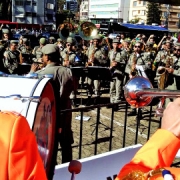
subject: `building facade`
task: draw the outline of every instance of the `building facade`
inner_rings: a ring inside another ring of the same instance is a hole
[[[89,0],[89,10],[88,19],[97,24],[100,23],[110,22],[113,18],[113,21],[120,22],[127,21],[129,18],[129,12],[130,0],[125,0],[127,1],[121,0]]]
[[[78,4],[76,0],[66,0],[66,2],[65,9],[68,10],[72,11],[73,12],[77,12],[78,10]]]
[[[162,17],[161,19],[162,25],[167,25],[168,29],[173,32],[175,32],[180,31],[180,6],[175,6],[165,5],[161,5]]]
[[[12,22],[15,22],[29,24],[50,25],[55,24],[56,22],[56,5],[56,0],[13,0],[12,3]]]
[[[146,1],[132,0],[130,1],[129,16],[129,21],[132,21],[136,19],[139,19],[139,23],[143,23],[146,24],[146,18],[147,20],[146,16],[147,4],[148,2]]]
[[[80,9],[80,21],[88,21],[89,19],[89,0],[84,0],[81,2]]]

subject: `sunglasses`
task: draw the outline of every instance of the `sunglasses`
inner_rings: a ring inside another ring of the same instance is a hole
[[[174,51],[176,51],[180,52],[180,49],[174,48]]]
[[[67,44],[67,46],[71,46],[71,44]]]
[[[140,48],[140,46],[133,46],[136,48]]]

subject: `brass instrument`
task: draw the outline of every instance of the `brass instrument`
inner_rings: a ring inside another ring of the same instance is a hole
[[[139,76],[131,79],[130,79],[124,87],[124,95],[127,102],[132,106],[138,108],[143,107],[151,103],[152,99],[155,97],[161,97],[161,99],[156,110],[156,116],[162,116],[163,112],[163,107],[165,100],[166,97],[171,98],[173,98],[180,97],[180,91],[176,90],[162,90],[154,88],[153,87],[150,81],[146,78]]]
[[[66,40],[70,35],[70,37],[74,37],[75,33],[75,29],[73,25],[74,24],[69,23],[65,22],[67,23],[60,24],[57,30],[58,33],[60,38],[63,40]]]
[[[169,74],[167,70],[165,69],[167,68],[171,68],[169,67],[173,66],[173,58],[171,56],[167,56],[169,57],[166,57],[166,62],[165,66],[162,66],[158,67],[157,72],[160,76],[158,80],[158,88],[161,89],[165,89]]]
[[[131,68],[130,75],[133,76],[133,77],[138,75],[138,71],[137,70],[134,66],[135,64],[136,66],[137,61],[137,57],[135,53],[133,55],[132,61],[132,65],[133,65]]]
[[[86,40],[90,40],[94,37],[92,36],[96,36],[98,33],[98,31],[94,23],[88,22],[83,22],[79,27],[78,32],[79,30],[79,35],[80,35],[82,39]]]
[[[96,48],[94,47],[91,55],[87,63],[86,62],[86,67],[90,66],[94,66],[94,58],[96,57],[94,57],[96,50]]]

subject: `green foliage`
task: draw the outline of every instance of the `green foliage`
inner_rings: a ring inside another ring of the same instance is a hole
[[[162,24],[161,23],[161,19],[160,21],[161,17],[161,13],[160,6],[158,3],[149,2],[147,6],[147,12],[146,17],[147,15],[147,23],[148,25],[152,25],[152,23]]]
[[[61,13],[65,10],[63,10],[65,3],[66,5],[66,0],[57,0],[57,13]]]
[[[134,24],[138,23],[141,18],[135,17],[135,18],[130,20],[131,25],[132,24]]]

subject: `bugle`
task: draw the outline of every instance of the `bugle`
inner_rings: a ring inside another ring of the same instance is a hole
[[[158,108],[156,111],[156,115],[158,116],[162,116],[163,111],[163,107],[165,99],[166,98],[173,98],[180,97],[180,91],[176,90],[162,90],[154,88],[153,87],[151,83],[148,79],[141,76],[137,76],[129,80],[125,86],[124,87],[124,95],[127,102],[132,106],[138,108],[146,106],[151,103],[152,99],[155,97],[162,97],[158,106]]]

